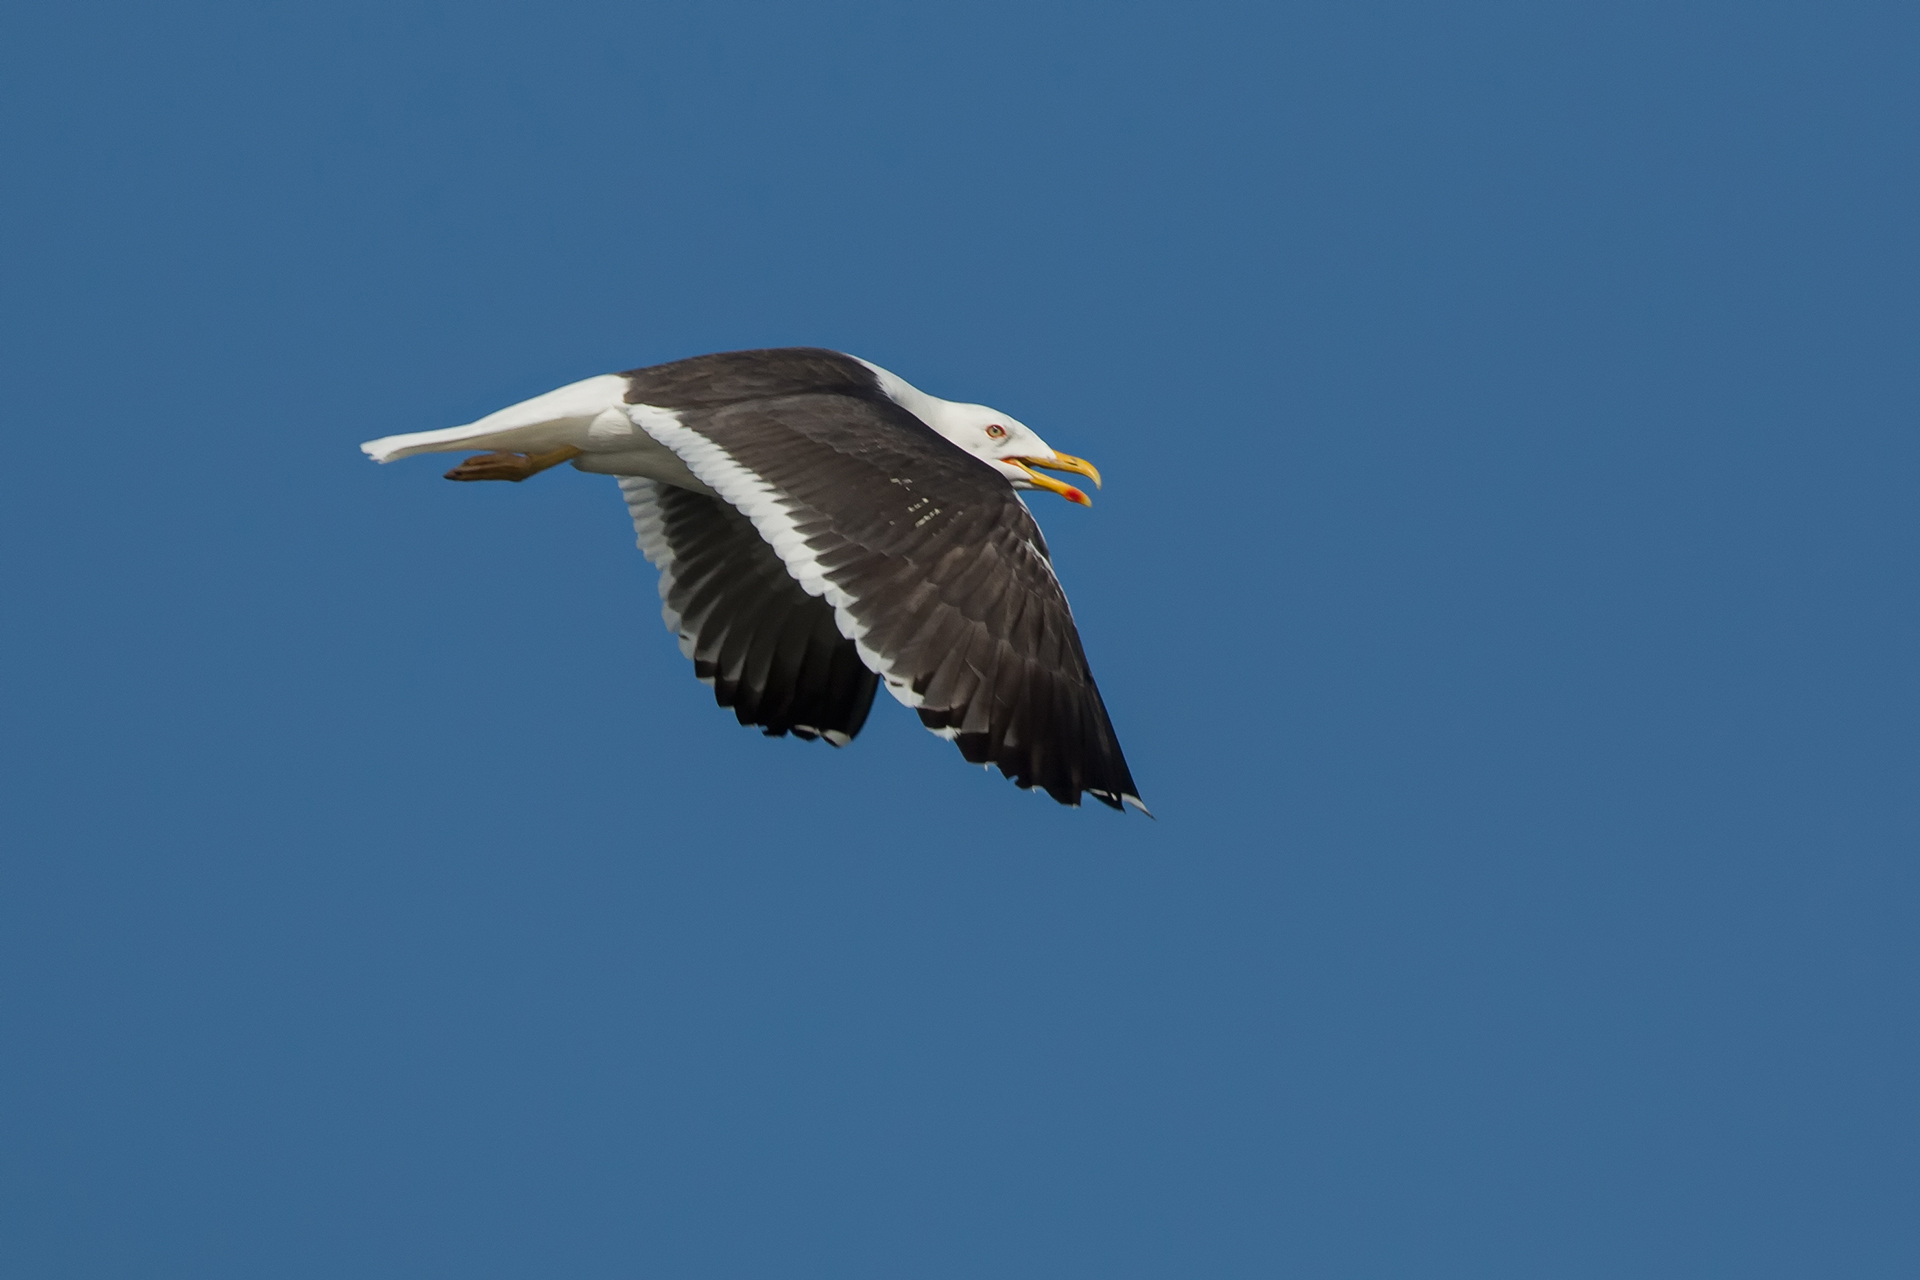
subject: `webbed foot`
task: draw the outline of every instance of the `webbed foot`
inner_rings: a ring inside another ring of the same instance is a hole
[[[502,451],[473,455],[445,474],[445,479],[459,481],[503,481],[520,482],[533,475],[579,456],[583,450],[573,446],[563,446],[552,451],[536,454],[524,454]]]

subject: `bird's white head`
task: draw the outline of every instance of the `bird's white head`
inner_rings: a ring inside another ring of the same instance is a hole
[[[942,401],[931,426],[952,443],[990,464],[1020,489],[1045,489],[1081,505],[1092,505],[1088,496],[1078,488],[1042,474],[1036,468],[1078,473],[1091,479],[1099,488],[1101,475],[1090,462],[1056,451],[1030,429],[1010,416],[986,406]]]
[[[956,446],[993,467],[1020,489],[1044,489],[1075,503],[1091,506],[1090,498],[1078,488],[1040,473],[1039,469],[1073,472],[1091,479],[1098,488],[1101,483],[1099,472],[1090,462],[1054,450],[1032,430],[1009,415],[983,405],[949,401],[924,393],[886,370],[862,360],[875,373],[886,393]]]

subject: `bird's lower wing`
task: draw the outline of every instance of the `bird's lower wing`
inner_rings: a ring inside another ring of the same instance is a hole
[[[821,737],[838,747],[858,734],[870,710],[878,679],[862,662],[853,643],[840,635],[831,605],[803,591],[748,520],[724,501],[644,478],[620,479],[642,552],[659,570],[664,619],[720,706],[732,709],[741,724],[759,726],[770,736]]]

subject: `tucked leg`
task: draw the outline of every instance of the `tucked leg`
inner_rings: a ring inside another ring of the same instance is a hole
[[[544,453],[524,454],[500,451],[472,456],[444,475],[446,479],[460,481],[500,480],[518,482],[540,472],[580,456],[583,450],[573,446],[562,446]]]

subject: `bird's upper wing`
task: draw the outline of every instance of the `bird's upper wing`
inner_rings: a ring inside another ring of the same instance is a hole
[[[1021,787],[1040,787],[1061,803],[1077,804],[1083,791],[1116,808],[1139,797],[1090,671],[1042,535],[1014,488],[993,469],[955,447],[898,404],[861,395],[813,391],[716,406],[633,406],[635,421],[679,456],[695,475],[747,518],[801,589],[831,605],[839,633],[854,640],[860,657],[932,731],[955,740],[965,759],[996,765]]]
[[[663,615],[700,679],[712,687],[719,706],[733,709],[741,724],[761,726],[769,736],[823,737],[838,747],[856,736],[870,710],[878,678],[860,660],[853,643],[840,635],[831,606],[803,590],[749,520],[722,500],[649,479],[623,478],[619,481],[634,521],[640,548],[659,570]]]

